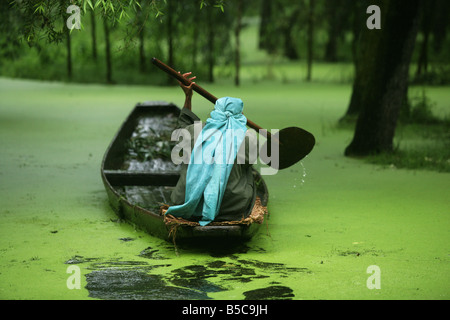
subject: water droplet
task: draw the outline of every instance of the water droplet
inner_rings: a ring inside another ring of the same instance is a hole
[[[300,162],[300,164],[302,168],[302,175],[301,180],[301,184],[302,186],[305,182],[306,175],[307,175],[305,166],[304,166],[303,162]]]

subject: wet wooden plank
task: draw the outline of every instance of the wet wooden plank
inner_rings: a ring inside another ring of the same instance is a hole
[[[105,176],[109,182],[113,186],[175,186],[179,178],[179,173],[175,172],[172,173],[168,172],[162,173],[140,172],[127,171],[115,170],[104,170]]]

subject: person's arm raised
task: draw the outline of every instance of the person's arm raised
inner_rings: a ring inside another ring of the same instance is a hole
[[[185,94],[185,99],[184,108],[189,109],[187,110],[192,110],[192,102],[193,90],[192,86],[196,83],[191,81],[197,78],[195,77],[197,76],[190,77],[188,77],[192,75],[192,73],[193,72],[183,73],[183,77],[191,82],[189,86],[184,85],[182,82],[179,82],[179,84]]]

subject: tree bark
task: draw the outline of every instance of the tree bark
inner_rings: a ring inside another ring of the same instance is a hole
[[[436,0],[436,7],[435,12],[433,18],[432,30],[431,32],[433,36],[433,49],[435,53],[440,53],[444,46],[444,44],[449,28],[448,28],[450,20],[450,1],[446,0]]]
[[[348,14],[342,7],[343,5],[342,0],[334,0],[329,2],[326,6],[327,30],[328,37],[327,42],[325,47],[324,60],[328,62],[337,62],[338,58],[337,53],[338,41],[343,29],[343,21],[345,21],[344,14]]]
[[[367,80],[367,84],[362,94],[361,104],[363,107],[358,117],[353,140],[344,152],[346,156],[364,156],[384,152],[389,152],[393,150],[393,142],[397,120],[404,99],[408,84],[409,67],[417,33],[418,25],[418,18],[421,0],[402,1],[398,0],[383,0],[380,7],[381,13],[385,12],[381,30],[371,30],[371,32],[378,32],[378,45],[372,55],[372,63],[369,63],[371,77]]]
[[[262,0],[261,5],[261,17],[259,31],[259,49],[266,49],[270,51],[272,49],[268,44],[268,39],[269,35],[268,28],[270,25],[272,9],[271,0]]]
[[[146,59],[145,55],[144,36],[144,28],[143,25],[139,32],[139,69],[140,73],[145,73],[146,69]]]
[[[215,32],[213,14],[214,14],[214,10],[218,10],[215,8],[207,7],[206,9],[208,10],[207,15],[207,29],[208,27],[207,36],[207,42],[208,40],[207,49],[207,53],[208,75],[208,81],[212,83],[213,81],[214,83],[214,66],[215,62],[214,55],[214,38]]]
[[[97,50],[96,31],[96,23],[95,12],[93,9],[91,12],[91,30],[92,48],[92,56],[94,61],[97,61]]]
[[[201,10],[194,10],[194,14],[193,18],[191,32],[192,42],[192,70],[197,70],[198,53],[199,41],[199,33],[198,31],[201,27],[201,18],[202,20]]]
[[[285,23],[281,30],[283,34],[284,46],[284,55],[290,60],[298,60],[299,56],[295,41],[293,41],[292,33],[297,21],[298,21],[298,17],[300,13],[301,8],[297,7],[292,11],[290,15],[286,17]]]
[[[422,13],[422,26],[421,30],[423,35],[423,39],[421,44],[420,51],[416,73],[416,77],[419,78],[423,73],[427,73],[428,69],[428,59],[429,37],[431,32],[432,26],[432,20],[435,13],[435,4],[436,4],[435,0],[429,0],[424,3]]]
[[[67,57],[67,71],[68,79],[71,80],[72,78],[72,57],[71,42],[70,31],[68,28],[66,31],[66,39]]]
[[[136,14],[138,23],[139,51],[139,72],[141,73],[145,73],[146,71],[146,66],[145,45],[145,21],[144,12],[142,7],[144,5],[142,5],[138,8]]]
[[[62,23],[63,27],[62,32],[62,40],[64,36],[65,38],[66,52],[66,65],[67,77],[69,81],[72,80],[72,59],[71,38],[71,31],[67,25],[66,24],[66,15],[61,10]],[[65,10],[65,8],[62,2],[60,0],[60,8]]]
[[[173,15],[174,17],[174,5],[173,0],[167,0],[167,33],[168,55],[168,62],[169,66],[175,66],[174,47],[174,27],[175,29]],[[169,85],[175,85],[176,83],[175,79],[174,78],[169,76],[167,79]]]
[[[314,37],[314,14],[315,0],[309,0],[309,12],[308,16],[307,37],[307,73],[306,80],[311,82],[312,74],[313,49],[314,41],[313,43]]]
[[[110,32],[108,24],[107,17],[103,17],[103,22],[105,41],[105,45],[106,75],[106,82],[110,84],[111,82],[112,84],[112,68],[110,38]]]
[[[236,86],[240,86],[240,34],[242,26],[242,12],[243,0],[237,0],[237,13],[236,20],[237,20],[235,28],[235,81],[234,81]]]
[[[359,114],[363,104],[362,100],[364,95],[363,91],[367,86],[368,80],[372,77],[372,73],[374,69],[373,62],[374,64],[373,54],[379,45],[380,35],[380,30],[369,30],[366,26],[366,20],[361,18],[361,12],[365,12],[368,2],[355,2],[353,5],[354,14],[353,27],[353,34],[352,51],[355,74],[350,102],[345,115],[341,120],[342,121],[348,118],[351,119]],[[383,22],[385,15],[381,17]],[[384,10],[382,14],[386,13]]]

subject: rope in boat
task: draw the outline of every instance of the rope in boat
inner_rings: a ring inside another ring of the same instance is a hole
[[[215,221],[211,222],[208,226],[219,226],[242,225],[249,225],[255,223],[262,224],[266,215],[268,215],[267,207],[262,205],[260,197],[256,197],[254,206],[249,216],[235,221]],[[175,217],[171,215],[166,215],[167,210],[169,206],[167,205],[162,205],[160,208],[160,214],[164,216],[164,222],[169,228],[169,238],[171,237],[174,244],[176,247],[176,243],[175,241],[176,237],[177,229],[182,226],[187,226],[191,227],[200,226],[199,222],[191,221],[179,217]]]

